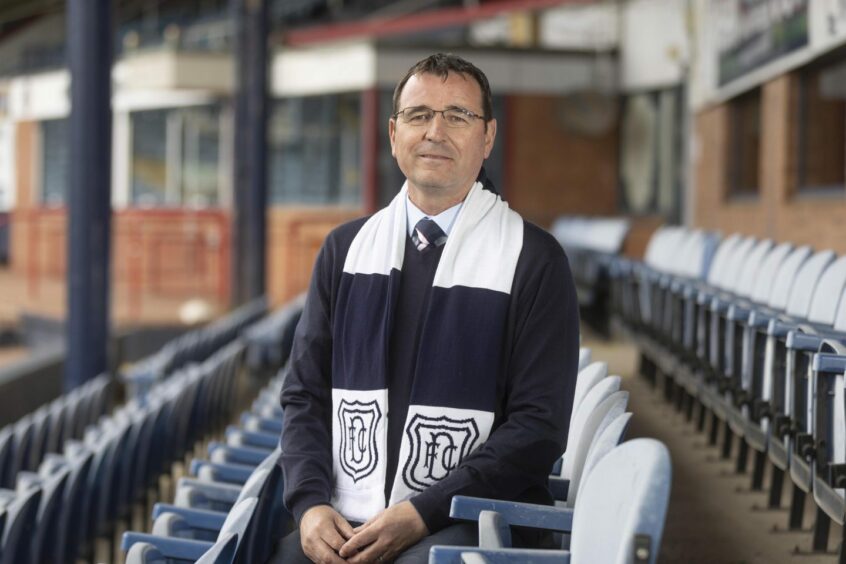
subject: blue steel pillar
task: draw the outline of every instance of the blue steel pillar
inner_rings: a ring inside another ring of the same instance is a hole
[[[232,254],[232,302],[235,306],[265,293],[266,257],[267,156],[267,120],[268,116],[267,71],[268,14],[266,0],[232,0],[231,5],[235,38],[235,55],[236,71],[234,125],[235,139],[234,154]]]
[[[69,141],[70,163],[67,204],[68,214],[67,337],[68,353],[64,376],[65,390],[70,390],[108,369],[107,349],[109,336],[111,185],[111,118],[112,2],[104,0],[67,0],[67,50],[71,79],[70,96],[71,104]]]

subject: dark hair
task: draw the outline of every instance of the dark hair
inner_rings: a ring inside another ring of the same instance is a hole
[[[484,73],[474,65],[462,58],[452,54],[437,53],[422,60],[412,66],[396,86],[393,96],[393,111],[394,115],[399,110],[398,105],[403,88],[412,76],[425,73],[436,75],[446,81],[450,72],[472,77],[480,86],[482,97],[482,106],[483,116],[486,123],[492,119],[492,95],[488,80]]]

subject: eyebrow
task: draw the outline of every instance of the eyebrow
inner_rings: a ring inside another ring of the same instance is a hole
[[[461,110],[474,113],[474,114],[481,115],[474,111],[459,105],[452,104],[445,106],[444,110],[450,110],[454,109]],[[432,109],[432,108],[426,105],[418,105],[416,106],[410,106],[404,109],[409,110]]]

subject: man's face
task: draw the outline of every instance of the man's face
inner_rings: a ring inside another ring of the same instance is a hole
[[[440,198],[455,199],[456,203],[464,198],[475,180],[484,160],[492,149],[496,132],[496,120],[488,121],[487,130],[483,119],[472,119],[469,126],[461,128],[449,127],[439,112],[429,123],[423,126],[416,126],[406,123],[400,118],[390,119],[389,126],[392,153],[409,182],[409,189],[413,196],[416,190]],[[435,75],[423,73],[411,77],[404,87],[399,100],[398,110],[422,106],[437,110],[452,108],[462,108],[483,116],[481,88],[472,77],[450,72],[446,81]]]

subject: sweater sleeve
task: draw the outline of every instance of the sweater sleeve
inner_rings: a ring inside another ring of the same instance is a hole
[[[510,347],[506,352],[505,387],[498,424],[485,442],[445,478],[410,500],[432,533],[450,524],[449,507],[454,494],[510,500],[518,499],[549,502],[547,487],[550,467],[565,449],[578,365],[579,330],[578,306],[569,265],[562,249],[553,241],[554,247],[544,240],[544,255],[523,261],[524,274],[520,276],[521,264],[515,277],[514,300]]]
[[[281,455],[279,463],[283,471],[284,489],[284,503],[298,523],[306,510],[316,505],[329,504],[331,496],[332,457],[331,452],[331,370],[332,336],[330,320],[332,287],[332,256],[330,239],[327,239],[320,251],[313,272],[304,309],[295,333],[289,371],[285,379],[280,399],[285,421],[281,437]]]

